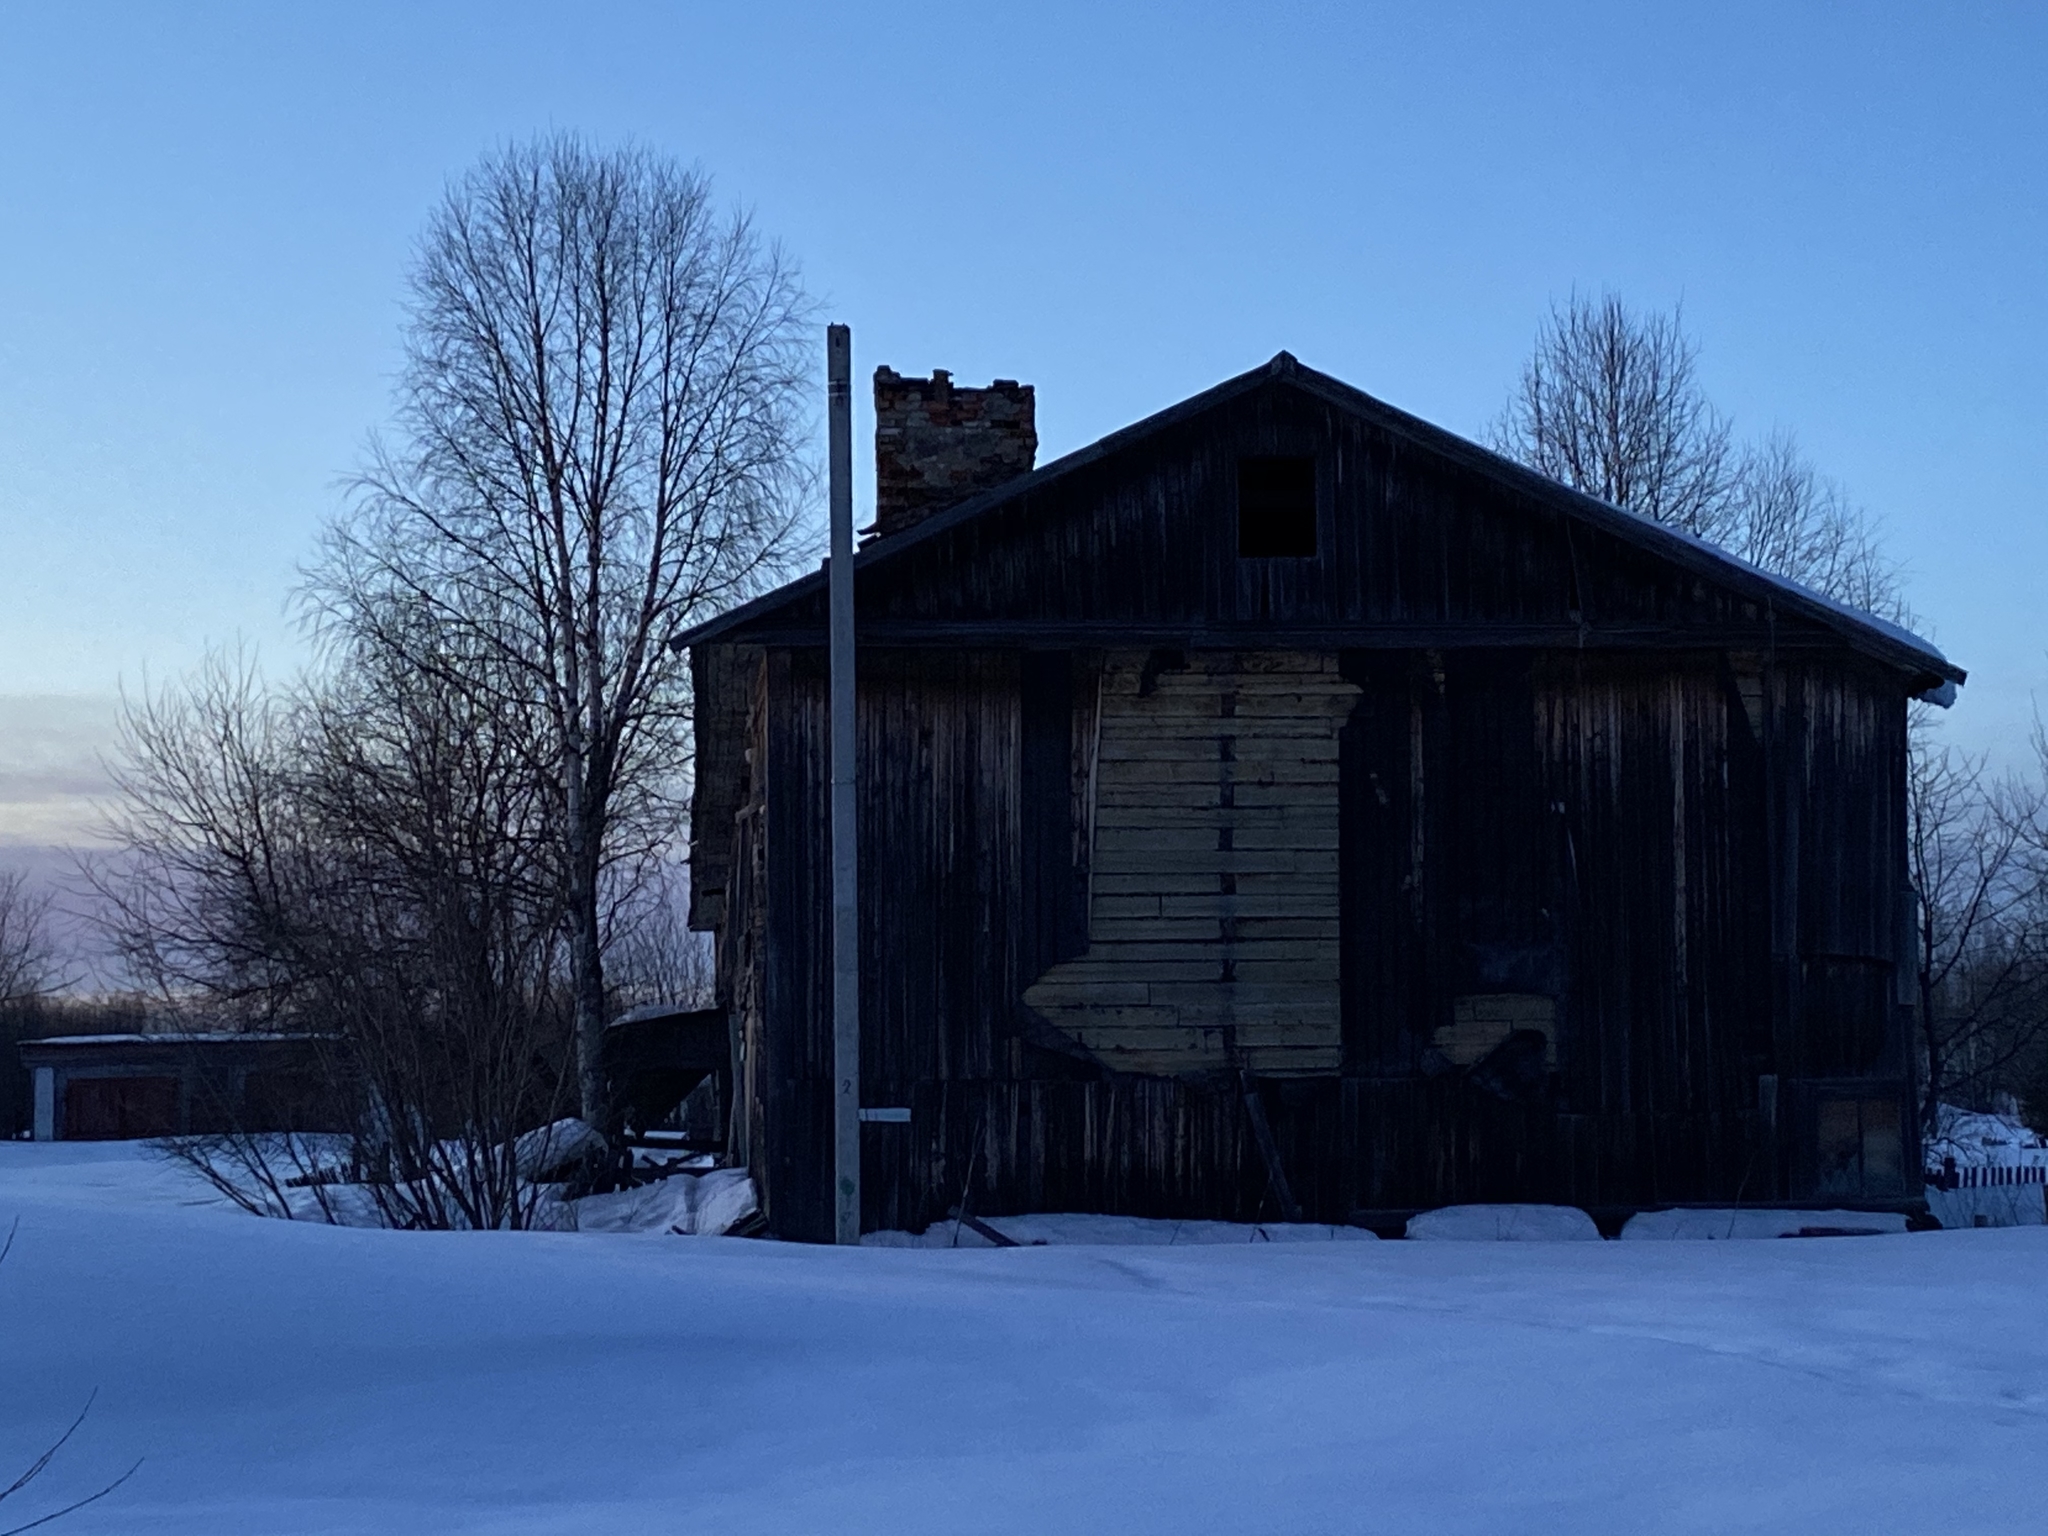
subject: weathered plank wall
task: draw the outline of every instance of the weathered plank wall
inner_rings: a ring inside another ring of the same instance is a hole
[[[1838,667],[1772,672],[1756,731],[1729,658],[1450,651],[1303,656],[1268,673],[1267,706],[1328,732],[1308,819],[1274,823],[1295,843],[1270,872],[1274,920],[1303,926],[1282,955],[1286,1016],[1320,1033],[1254,1060],[1296,1196],[1321,1218],[1471,1199],[1546,1198],[1597,1204],[1788,1197],[1824,1175],[1794,1133],[1806,1084],[1856,1079],[1855,1103],[1884,1099],[1901,1067],[1888,994],[1872,1012],[1863,988],[1892,985],[1894,847],[1882,803],[1898,786],[1900,711],[1870,704],[1868,682]],[[1148,1076],[1107,1070],[1137,1000],[1122,965],[1199,964],[1212,978],[1167,977],[1171,1005],[1214,1022],[1232,1013],[1246,1052],[1263,1048],[1222,966],[1271,936],[1228,929],[1249,891],[1214,838],[1222,818],[1213,759],[1198,782],[1159,785],[1207,835],[1204,850],[1163,849],[1203,891],[1137,890],[1122,826],[1167,827],[1150,790],[1118,778],[1116,744],[1167,721],[1166,740],[1217,742],[1225,681],[1244,707],[1245,657],[1193,654],[1153,680],[1179,707],[1151,717],[1135,709],[1144,660],[903,649],[866,654],[861,682],[865,1103],[909,1106],[913,1123],[864,1128],[869,1224],[921,1226],[972,1192],[984,1211],[1081,1206],[1167,1215],[1265,1215],[1265,1177],[1228,1076],[1217,1021],[1145,1061]],[[816,656],[782,651],[765,664],[762,747],[771,785],[741,817],[732,911],[762,914],[728,931],[748,1047],[746,1122],[779,1231],[822,1236],[829,1104],[824,906],[824,687]],[[1032,671],[1069,680],[1059,750],[1032,744]],[[1856,775],[1866,829],[1830,829],[1826,807]],[[1520,1069],[1485,1073],[1516,1028],[1542,1037]],[[1771,858],[1771,784],[1781,817],[1804,829]],[[1761,1078],[1783,1081],[1779,1119],[1764,1116]],[[781,883],[763,898],[746,877],[771,861]],[[1789,904],[1788,952],[1773,956],[1774,914]],[[1237,873],[1239,908],[1227,913],[1222,876]],[[1101,750],[1085,749],[1099,708]]]
[[[733,656],[719,657],[718,670],[739,702],[729,782],[719,785],[717,805],[731,808],[729,826],[706,825],[702,792],[694,802],[693,878],[708,865],[716,870],[720,881],[713,909],[718,918],[716,960],[719,997],[726,1006],[733,1038],[733,1101],[728,1127],[729,1142],[751,1167],[768,1167],[767,1133],[774,1044],[768,1028],[768,847],[766,819],[767,662],[757,649],[742,667]],[[694,849],[714,837],[721,844],[715,862],[695,859]],[[693,892],[693,911],[712,905]]]

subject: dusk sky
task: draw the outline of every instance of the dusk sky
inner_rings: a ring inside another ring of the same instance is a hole
[[[176,676],[211,642],[248,638],[278,672],[303,654],[285,610],[297,567],[388,404],[409,246],[443,184],[491,146],[556,128],[638,143],[704,167],[797,257],[826,314],[853,325],[857,365],[1036,384],[1043,462],[1286,349],[1393,403],[1474,437],[1499,409],[1547,306],[1579,287],[1659,308],[1682,300],[1709,393],[1746,436],[1783,426],[1882,523],[1923,628],[1972,674],[1946,726],[1956,740],[2018,761],[2038,694],[2048,703],[2048,435],[2048,8],[2037,6],[1569,6],[957,7],[353,4],[342,6],[7,6],[0,15],[0,834],[25,849],[79,839],[119,689]]]

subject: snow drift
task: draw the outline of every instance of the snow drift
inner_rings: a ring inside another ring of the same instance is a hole
[[[2048,1228],[1777,1242],[1248,1242],[928,1251],[689,1241],[654,1233],[390,1232],[260,1220],[222,1208],[182,1170],[118,1145],[0,1144],[0,1226],[21,1218],[0,1291],[0,1469],[23,1466],[98,1388],[90,1417],[41,1485],[51,1507],[146,1459],[117,1495],[50,1529],[72,1536],[579,1536],[598,1531],[1174,1536],[1210,1532],[1564,1536],[1842,1531],[2032,1535],[2048,1497],[2048,1335],[2039,1318]]]

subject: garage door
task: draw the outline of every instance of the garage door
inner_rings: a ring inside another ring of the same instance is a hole
[[[69,1079],[65,1089],[63,1137],[70,1140],[135,1139],[177,1134],[179,1128],[179,1083],[176,1077],[121,1076]]]

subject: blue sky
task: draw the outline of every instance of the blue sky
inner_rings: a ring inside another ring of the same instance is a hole
[[[387,403],[409,244],[441,186],[491,144],[556,127],[633,139],[704,166],[801,260],[812,289],[855,328],[856,364],[1035,382],[1045,458],[1066,451],[1285,348],[1397,404],[1472,435],[1497,411],[1546,305],[1574,288],[1612,287],[1641,306],[1684,302],[1710,393],[1747,433],[1784,425],[1883,522],[1929,630],[1974,676],[1948,726],[1959,740],[2016,756],[2048,668],[2038,573],[2048,566],[2048,89],[2048,10],[2037,6],[1517,6],[1010,7],[354,4],[0,8],[0,841],[72,838],[118,686],[177,674],[209,639],[252,638],[277,668],[298,654],[283,608],[298,563]]]

